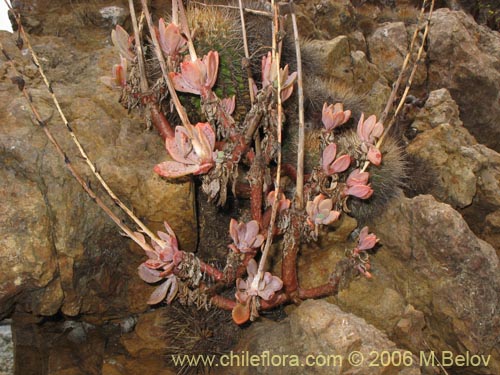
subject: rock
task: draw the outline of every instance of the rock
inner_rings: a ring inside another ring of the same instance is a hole
[[[500,258],[500,210],[496,210],[485,217],[484,224],[484,228],[481,237],[491,244],[496,247],[497,253]]]
[[[9,314],[16,303],[22,311],[49,316],[61,311],[70,316],[82,315],[94,324],[106,320],[106,316],[127,315],[147,309],[146,301],[153,288],[138,278],[136,269],[144,258],[143,251],[121,236],[117,227],[87,195],[66,170],[63,162],[40,128],[34,126],[26,103],[10,79],[13,74],[6,63],[0,65],[0,97],[6,105],[0,111],[2,134],[0,138],[0,192],[9,199],[1,201],[0,240],[2,259],[0,267],[0,317]],[[109,186],[154,230],[162,229],[166,219],[177,233],[182,249],[194,251],[197,239],[191,235],[196,229],[194,197],[191,182],[170,183],[158,177],[152,170],[155,164],[166,159],[166,151],[159,136],[144,129],[142,120],[127,113],[118,102],[119,94],[111,91],[98,82],[98,77],[108,75],[117,53],[108,45],[97,46],[93,39],[72,44],[67,39],[45,36],[30,40],[45,67],[53,88],[75,132]],[[25,76],[26,85],[40,113],[76,168],[110,207],[114,206],[94,179],[72,143],[53,106],[52,102],[29,57],[22,55],[14,45],[11,33],[0,33],[1,42]],[[115,210],[121,219],[126,217]]]
[[[460,11],[451,11],[447,9],[439,9],[433,14],[428,43],[428,69],[430,89],[447,88],[461,109],[461,117],[466,127],[475,137],[478,141],[495,150],[500,152],[500,126],[498,122],[500,115],[500,104],[499,100],[500,84],[500,35],[483,26],[477,25],[473,18]]]
[[[477,192],[477,178],[475,173],[480,170],[481,159],[478,158],[479,154],[472,146],[476,143],[474,139],[464,127],[454,127],[446,123],[440,125],[433,129],[418,135],[407,148],[407,152],[411,155],[417,156],[424,161],[437,175],[432,192],[439,200],[446,202],[456,207],[463,208],[471,204]]]
[[[321,0],[319,1],[310,1],[297,4],[297,14],[298,26],[301,33],[305,38],[326,39],[331,39],[343,34],[347,33],[354,28],[355,23],[354,14],[354,10],[349,0]]]
[[[378,281],[385,284],[389,279],[396,290],[403,289],[404,300],[425,315],[426,328],[422,332],[429,347],[437,351],[448,350],[458,354],[468,351],[472,353],[491,354],[492,358],[489,371],[498,371],[498,333],[500,329],[500,315],[498,314],[500,289],[499,260],[492,246],[475,236],[458,212],[454,210],[448,205],[437,202],[430,196],[418,196],[412,199],[403,198],[390,204],[386,212],[375,224],[375,231],[383,246],[373,259],[375,288],[382,288]],[[414,323],[398,321],[395,331],[397,336],[409,324],[423,325],[420,318]],[[488,373],[488,369],[470,368],[468,373]],[[377,317],[368,316],[366,312],[361,315],[370,322]],[[424,346],[416,347],[410,346],[411,350],[429,350]],[[419,345],[418,341],[412,344],[406,340],[406,345]],[[408,311],[401,316],[403,320],[408,315]]]
[[[371,60],[380,70],[386,79],[390,82],[396,81],[407,53],[409,43],[408,42],[406,29],[403,22],[393,22],[384,24],[375,30],[374,33],[367,38]]]
[[[10,324],[2,322],[0,325],[0,373],[2,374],[9,375],[14,374],[14,349],[12,339],[12,333]]]
[[[394,329],[394,338],[396,342],[406,348],[421,348],[425,346],[424,335],[423,331],[426,325],[425,320],[425,314],[421,311],[417,310],[411,305],[407,305],[400,320],[397,323]]]
[[[152,355],[161,356],[165,351],[166,346],[163,332],[164,316],[165,312],[161,308],[144,314],[139,317],[133,333],[122,335],[121,342],[129,354],[134,357],[146,357]]]
[[[315,105],[321,108],[324,101],[342,101],[349,108],[358,113],[362,111],[366,113],[381,113],[390,94],[390,89],[387,81],[381,74],[376,66],[368,61],[366,54],[361,50],[355,50],[356,44],[351,44],[347,36],[342,35],[330,40],[312,40],[304,42],[301,47],[304,58],[304,65],[318,76],[305,81],[305,94],[313,101],[320,101]]]
[[[459,115],[459,109],[446,89],[440,89],[430,93],[429,97],[421,111],[417,115],[412,126],[422,132],[407,146],[407,153],[423,161],[435,176],[430,192],[437,198],[458,208],[464,208],[463,213],[466,220],[476,234],[481,235],[483,239],[487,239],[486,232],[484,217],[496,210],[500,209],[500,154],[478,143],[462,125]]]
[[[422,109],[417,113],[414,121],[410,126],[420,132],[432,129],[442,124],[447,123],[454,127],[458,127],[464,125],[460,119],[460,111],[458,106],[451,96],[449,91],[445,88],[431,91]]]
[[[141,358],[141,360],[137,360],[131,359],[124,355],[117,355],[105,359],[102,369],[102,375],[142,375],[146,374],[165,375],[174,375],[178,373],[176,371],[166,367],[161,358],[155,357]]]
[[[249,328],[247,333],[233,352],[237,354],[248,351],[250,355],[257,354],[262,358],[261,353],[269,352],[274,361],[287,361],[287,365],[279,365],[269,366],[262,362],[260,366],[252,366],[238,367],[238,373],[245,374],[307,374],[313,372],[319,374],[384,374],[388,372],[396,374],[420,374],[417,364],[410,352],[406,354],[413,365],[406,367],[368,367],[369,362],[374,360],[374,352],[386,351],[390,353],[399,352],[403,357],[405,352],[397,347],[385,334],[355,315],[343,311],[338,307],[325,301],[308,300],[304,302],[296,309],[284,321],[277,323],[269,321],[256,322]],[[356,367],[351,366],[348,361],[348,356],[355,351],[360,352],[360,357],[364,358],[363,365]],[[318,366],[303,366],[313,355]],[[234,368],[224,368],[225,373],[233,373]]]
[[[500,292],[500,281],[498,256],[490,245],[475,236],[459,213],[446,204],[440,203],[430,196],[420,196],[410,199],[401,196],[390,203],[370,228],[380,239],[381,248],[371,258],[373,279],[361,277],[353,282],[332,299],[344,310],[363,318],[369,323],[382,330],[395,342],[416,354],[421,352],[449,350],[457,354],[464,354],[467,350],[474,354],[492,354],[490,368],[467,368],[470,374],[483,374],[495,373],[500,353],[494,349],[498,342],[497,332],[500,328],[500,318],[497,312]],[[326,281],[336,262],[344,256],[345,249],[353,245],[338,239],[332,243],[323,239],[319,248],[304,248],[299,261],[299,278],[305,287],[316,286]],[[490,220],[494,226],[494,214]]]

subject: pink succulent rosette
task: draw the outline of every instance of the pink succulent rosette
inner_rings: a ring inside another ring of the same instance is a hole
[[[121,56],[126,59],[132,62],[135,58],[135,54],[132,49],[132,43],[133,37],[129,36],[129,34],[118,24],[111,34],[111,38],[114,45],[118,50]]]
[[[287,199],[284,193],[280,192],[279,196],[278,205],[278,212],[282,212],[290,208],[291,202],[289,199]],[[274,203],[276,198],[276,191],[274,190],[270,192],[269,193],[266,198],[267,204],[269,206],[273,206]]]
[[[341,216],[339,211],[332,210],[333,206],[333,202],[332,199],[328,199],[322,194],[320,194],[315,197],[313,201],[308,201],[306,207],[306,211],[308,215],[307,221],[312,228],[319,225],[327,225],[337,220]]]
[[[272,57],[271,51],[265,56],[263,56],[261,65],[262,79],[262,87],[265,88],[270,85],[277,87],[277,81],[278,77],[277,72],[278,71],[275,60]],[[293,92],[293,85],[297,76],[297,72],[293,72],[292,74],[288,75],[289,69],[288,64],[284,68],[279,69],[281,88],[281,100],[284,102],[290,97]],[[254,87],[255,94],[257,91],[256,87]]]
[[[145,251],[149,259],[142,263],[138,269],[139,276],[148,283],[156,283],[162,280],[167,279],[155,289],[149,299],[147,304],[156,304],[162,302],[166,297],[167,303],[171,303],[178,291],[178,282],[177,278],[173,273],[173,269],[182,261],[184,254],[178,247],[178,243],[175,234],[169,225],[165,222],[167,233],[159,231],[158,235],[162,242],[161,245],[152,240],[153,251]],[[146,243],[144,236],[136,231],[135,235],[142,240],[142,242]]]
[[[178,91],[200,95],[203,97],[207,97],[215,83],[217,78],[219,61],[219,52],[211,51],[201,59],[192,60],[185,61],[180,64],[181,73],[175,72],[169,73],[175,88]]]
[[[344,111],[343,103],[336,103],[334,106],[332,103],[329,107],[325,101],[322,111],[322,121],[326,132],[329,132],[338,127],[346,123],[349,119],[351,115],[351,111],[349,110]]]
[[[329,176],[334,174],[343,172],[350,166],[351,160],[350,156],[346,154],[341,156],[336,159],[337,153],[337,146],[335,143],[331,143],[323,150],[322,159],[322,167],[324,172]]]
[[[252,258],[247,265],[247,279],[245,280],[238,278],[236,282],[237,290],[235,296],[238,303],[236,305],[232,312],[233,319],[237,324],[241,324],[247,321],[253,316],[257,314],[256,302],[255,298],[259,297],[267,301],[271,300],[274,297],[275,293],[282,289],[283,283],[279,277],[275,276],[268,272],[265,272],[261,280],[257,280],[258,268],[257,262]]]
[[[175,178],[191,174],[197,175],[208,172],[215,164],[214,154],[215,140],[215,134],[209,123],[199,123],[195,126],[190,126],[190,131],[182,125],[175,128],[175,136],[171,138],[166,138],[166,149],[174,161],[167,161],[159,164],[154,167],[154,171],[161,176],[169,178]]]
[[[379,240],[374,233],[369,233],[369,230],[367,226],[364,226],[360,232],[358,239],[358,244],[356,248],[352,252],[353,256],[357,261],[355,266],[361,274],[368,278],[373,277],[369,271],[371,267],[369,261],[368,255],[366,254],[366,250],[370,250],[376,245]]]
[[[179,27],[173,23],[166,24],[163,18],[160,18],[158,31],[160,47],[164,54],[173,58],[176,58],[182,48],[186,45],[187,41],[181,34]]]
[[[229,245],[230,248],[237,253],[244,253],[251,252],[260,247],[264,241],[264,236],[259,233],[259,225],[255,219],[247,223],[238,223],[235,219],[231,219],[230,224],[230,235],[233,240],[233,244]]]
[[[346,181],[346,187],[343,193],[345,196],[349,195],[354,196],[361,199],[366,199],[370,198],[373,193],[373,189],[371,187],[368,183],[369,177],[369,172],[361,172],[360,169],[356,169],[351,172]]]
[[[377,121],[375,115],[371,115],[364,121],[364,114],[362,114],[357,127],[357,134],[362,143],[361,147],[363,152],[366,152],[368,160],[373,164],[377,166],[380,165],[382,159],[382,155],[380,151],[375,145],[376,140],[383,134],[384,129],[383,124]]]
[[[376,245],[379,240],[376,236],[376,235],[372,233],[368,233],[369,229],[366,225],[360,232],[359,236],[357,249],[362,250],[367,250],[371,249]]]

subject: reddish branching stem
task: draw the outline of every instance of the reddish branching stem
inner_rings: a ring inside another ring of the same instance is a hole
[[[261,229],[263,229],[262,220],[263,187],[264,181],[264,175],[265,167],[264,162],[261,156],[256,156],[252,165],[250,169],[248,179],[250,184],[251,190],[251,211],[252,219],[257,221]]]
[[[164,141],[166,138],[174,138],[175,133],[173,128],[163,113],[160,109],[158,103],[148,103],[148,108],[150,112],[152,122]]]
[[[201,272],[205,273],[210,276],[214,278],[217,282],[218,281],[224,280],[224,273],[220,271],[214,267],[208,264],[201,261],[200,264],[200,268]]]

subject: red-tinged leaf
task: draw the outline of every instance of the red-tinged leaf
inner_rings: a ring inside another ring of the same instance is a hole
[[[162,270],[159,276],[161,276],[163,279],[171,274],[173,269],[174,269],[175,265],[173,262],[171,262],[163,267],[163,272]]]
[[[147,303],[148,304],[152,305],[157,304],[164,300],[171,285],[171,283],[170,279],[167,279],[167,280],[156,288],[151,295]]]
[[[114,30],[113,29],[111,35],[112,41],[115,46],[118,50],[121,55],[131,61],[134,59],[134,54],[129,48],[129,34],[118,24]]]
[[[321,211],[328,211],[332,210],[333,206],[333,200],[329,198],[330,199],[325,199],[321,201],[320,202],[318,205],[318,210]]]
[[[188,175],[193,174],[198,171],[200,167],[197,165],[189,165],[176,162],[172,161],[168,161],[159,164],[154,167],[154,172],[164,177],[171,178],[176,178]]]
[[[233,240],[233,241],[235,244],[239,243],[238,230],[238,223],[235,219],[231,218],[230,222],[230,226],[229,229],[230,235]]]
[[[200,95],[201,92],[199,88],[192,87],[183,77],[180,73],[170,72],[169,74],[172,81],[176,90],[182,92],[191,93],[196,95]]]
[[[361,141],[365,141],[364,134],[364,113],[362,113],[360,118],[358,122],[357,129],[357,134]]]
[[[167,231],[167,232],[172,238],[176,238],[176,237],[175,233],[171,227],[166,220],[165,222],[164,220],[164,225]]]
[[[327,218],[323,219],[322,225],[323,224],[328,225],[339,219],[341,213],[338,211],[333,210],[328,214]]]
[[[232,312],[232,317],[234,322],[239,325],[244,323],[248,321],[250,318],[250,307],[248,303],[244,305],[239,303],[237,303],[233,309]]]
[[[373,194],[373,190],[370,186],[364,185],[355,185],[353,186],[348,188],[346,192],[347,195],[351,195],[357,197],[361,199],[368,199]]]
[[[114,65],[113,69],[116,83],[117,83],[117,85],[124,87],[127,83],[126,76],[126,72],[123,66],[121,65]]]
[[[257,273],[258,269],[258,266],[256,261],[252,258],[248,263],[247,268],[247,272],[248,276],[253,278]]]
[[[147,267],[151,269],[157,269],[161,267],[165,264],[165,262],[153,259],[147,259],[143,264]]]
[[[339,173],[343,172],[350,166],[351,160],[350,156],[348,155],[343,155],[337,159],[332,165],[330,170],[334,173]]]
[[[335,143],[331,143],[323,150],[322,157],[322,165],[323,169],[326,174],[333,174],[329,171],[331,170],[331,165],[335,159],[337,150],[337,146]]]
[[[367,226],[365,226],[361,231],[359,235],[358,248],[361,250],[366,250],[370,249],[374,247],[378,241],[377,237],[373,233],[369,234],[368,231],[369,230]]]
[[[191,140],[188,134],[186,129],[182,126],[177,126],[175,129],[175,133],[174,137],[167,137],[165,140],[165,145],[168,152],[172,158],[176,161],[180,163],[189,164],[196,164],[196,162],[192,156],[192,145]]]
[[[206,67],[200,59],[193,61],[184,61],[181,65],[181,73],[184,80],[190,87],[197,90],[201,92],[204,86],[206,78]]]
[[[177,251],[174,253],[173,260],[173,264],[178,265],[184,258],[185,253],[182,251]]]
[[[354,170],[353,170],[348,177],[346,182],[347,186],[362,185],[367,185],[369,178],[369,172],[361,172],[359,168]]]
[[[215,133],[212,127],[209,123],[198,123],[195,127],[199,130],[200,138],[203,137],[207,140],[207,143],[203,142],[206,146],[208,151],[209,150],[211,151],[210,152],[214,150],[216,137]]]
[[[222,99],[220,104],[225,112],[230,115],[234,112],[235,108],[235,95],[231,96],[233,97]]]
[[[151,259],[156,260],[160,259],[158,257],[158,253],[156,251],[144,250],[144,251],[150,260]]]
[[[197,171],[193,172],[193,175],[205,174],[207,172],[212,169],[215,163],[216,162],[211,161],[211,162],[199,165]]]
[[[177,294],[178,290],[178,285],[177,278],[174,276],[170,278],[169,277],[168,282],[171,282],[171,285],[168,293],[166,299],[167,304],[170,304],[173,300]]]
[[[204,86],[211,89],[214,86],[217,79],[217,75],[219,68],[219,53],[216,51],[210,51],[207,55],[203,57],[203,61],[205,64],[207,70],[206,75],[207,73],[207,78]]]
[[[142,263],[138,268],[138,273],[141,279],[148,283],[155,283],[162,280],[162,277],[160,277],[160,272],[156,270],[153,270],[149,268]]]
[[[370,146],[369,151],[368,149],[367,157],[368,159],[373,165],[378,166],[381,164],[382,156],[381,152],[374,146]]]
[[[283,103],[285,101],[292,95],[293,91],[293,85],[290,86],[286,88],[281,90],[281,99]]]

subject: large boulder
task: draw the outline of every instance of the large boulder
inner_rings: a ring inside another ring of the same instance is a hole
[[[479,142],[495,150],[500,152],[500,125],[498,121],[500,114],[500,34],[476,23],[472,17],[461,11],[452,11],[448,9],[440,9],[433,13],[428,42],[428,62],[429,88],[434,89],[447,88],[460,108],[462,120],[465,126]]]
[[[491,244],[499,248],[500,244],[487,234],[495,232],[495,220],[484,221],[484,217],[500,209],[500,154],[477,142],[462,124],[459,115],[459,108],[446,89],[431,91],[428,99],[412,125],[419,133],[407,148],[407,152],[415,158],[419,158],[434,175],[429,191],[438,199],[460,209],[471,228],[484,239],[489,240]]]
[[[64,162],[39,126],[35,125],[28,104],[11,80],[15,73],[5,61],[0,67],[0,98],[5,105],[0,110],[2,133],[0,137],[0,191],[2,195],[0,225],[0,317],[9,314],[17,303],[20,310],[47,317],[60,311],[69,316],[83,315],[101,321],[107,316],[123,315],[144,310],[151,287],[138,278],[136,270],[143,258],[143,252],[121,235],[119,229],[87,195],[65,167]],[[197,239],[191,235],[196,229],[193,188],[190,182],[168,184],[151,171],[155,164],[164,160],[167,156],[161,137],[146,129],[140,117],[130,114],[118,103],[119,93],[111,91],[99,82],[99,76],[108,75],[117,54],[110,45],[90,39],[73,44],[60,37],[32,37],[32,43],[47,71],[48,76],[75,133],[110,187],[153,229],[161,229],[167,220],[176,231],[183,249],[194,251]],[[127,218],[114,205],[93,177],[71,140],[30,57],[17,49],[12,34],[3,31],[0,35],[2,44],[14,60],[18,70],[23,74],[28,92],[48,127],[65,151],[75,167],[120,218]]]
[[[234,373],[235,368],[241,374],[383,374],[417,375],[421,373],[418,364],[418,360],[410,352],[400,349],[382,332],[361,318],[343,311],[339,307],[324,301],[307,300],[291,313],[289,317],[280,323],[265,321],[253,324],[234,352],[237,356],[241,353],[258,356],[259,360],[255,366],[237,366],[234,357],[232,362],[235,367],[228,367],[224,369],[228,374]],[[377,355],[383,352],[394,358],[401,358],[402,366],[377,366]],[[265,357],[266,351],[269,355],[268,363]]]

